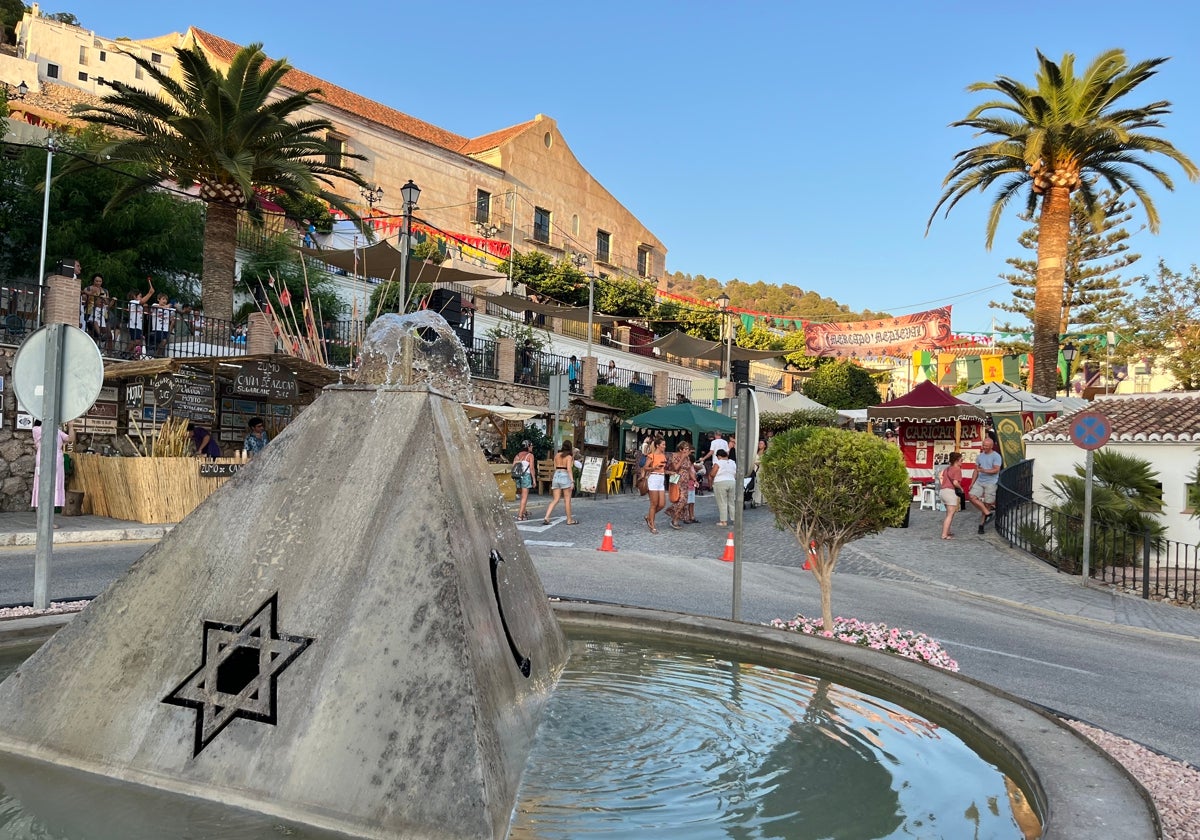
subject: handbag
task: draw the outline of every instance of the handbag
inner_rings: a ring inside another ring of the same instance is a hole
[[[648,493],[648,481],[644,472],[639,472],[636,483],[637,488],[640,496],[646,496]]]
[[[527,462],[523,459],[514,461],[510,473],[512,479],[516,480],[522,477],[528,470]]]
[[[681,488],[678,482],[674,480],[672,480],[669,485],[668,495],[670,502],[674,503],[678,502],[681,496]],[[676,479],[679,476],[672,476],[672,479]]]

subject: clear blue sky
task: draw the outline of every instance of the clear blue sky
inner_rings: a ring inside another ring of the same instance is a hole
[[[286,57],[299,68],[459,134],[477,136],[545,113],[555,118],[579,161],[666,243],[669,270],[749,282],[792,283],[848,304],[902,313],[953,303],[955,330],[990,329],[989,300],[1009,297],[998,278],[1006,257],[1022,254],[1014,239],[1023,227],[1011,210],[990,253],[983,248],[989,199],[973,195],[924,232],[955,152],[973,143],[970,131],[947,127],[983,98],[964,92],[967,84],[1004,74],[1032,83],[1038,48],[1056,60],[1073,51],[1083,64],[1104,48],[1123,47],[1132,60],[1170,56],[1157,77],[1134,92],[1129,105],[1167,98],[1173,105],[1163,136],[1200,163],[1200,7],[1194,2],[1046,2],[762,2],[547,2],[335,3],[211,0],[193,4],[138,0],[66,0],[42,4],[45,11],[71,11],[84,26],[108,37],[146,38],[197,26],[242,44],[261,41],[271,57]],[[1131,241],[1142,258],[1127,274],[1152,273],[1159,257],[1181,272],[1200,259],[1200,187],[1164,158],[1158,162],[1177,183],[1174,194],[1148,181],[1163,222],[1158,237],[1142,229]]]

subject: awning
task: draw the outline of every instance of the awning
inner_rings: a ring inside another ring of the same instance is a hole
[[[719,361],[724,360],[725,343],[698,339],[679,331],[674,331],[663,337],[659,338],[645,346],[657,347],[663,352],[680,358]],[[753,350],[732,345],[730,359],[740,361],[762,360],[784,355],[790,351],[774,350]]]
[[[507,421],[523,421],[548,413],[547,409],[498,405],[488,405],[464,403],[463,407],[468,419],[473,419],[490,416]]]
[[[228,357],[164,358],[105,364],[104,381],[111,383],[141,376],[151,377],[163,373],[174,373],[184,368],[207,371],[216,376],[228,375],[228,365],[238,366],[246,362],[269,361],[295,373],[299,383],[309,388],[318,389],[353,377],[345,371],[335,370],[294,356],[283,354],[256,354]]]
[[[327,250],[302,247],[296,249],[302,254],[355,275],[393,281],[399,278],[401,252],[384,240],[365,247],[340,250]],[[408,282],[411,286],[420,283],[453,283],[463,285],[473,285],[492,282],[505,276],[497,272],[481,268],[476,270],[460,266],[438,265],[423,261],[409,261]]]
[[[969,404],[957,398],[928,381],[922,381],[907,394],[866,410],[870,421],[888,420],[921,423],[928,422],[986,420],[987,414],[980,408]]]
[[[586,323],[589,319],[587,307],[567,307],[556,304],[533,301],[528,298],[506,293],[507,294],[479,294],[475,296],[511,312],[520,312],[531,311],[543,315],[570,321]],[[612,323],[631,320],[627,317],[606,315],[593,312],[592,317],[593,323]]]

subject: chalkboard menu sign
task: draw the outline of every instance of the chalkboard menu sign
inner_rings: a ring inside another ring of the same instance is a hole
[[[244,396],[258,397],[273,400],[295,400],[298,395],[298,385],[295,373],[284,368],[278,363],[266,360],[250,362],[241,362],[233,386],[233,393]]]
[[[173,416],[185,418],[210,428],[216,423],[215,384],[211,376],[188,372],[177,372],[170,379],[170,395],[168,405]],[[156,397],[160,390],[165,394],[167,390],[166,383],[155,382]],[[159,401],[157,405],[161,408],[165,402]]]

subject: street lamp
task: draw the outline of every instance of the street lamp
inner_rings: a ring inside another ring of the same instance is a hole
[[[419,188],[410,178],[401,189],[403,205],[403,222],[401,236],[400,285],[400,305],[399,310],[402,315],[406,311],[408,266],[410,255],[410,242],[412,213],[417,207],[417,201],[421,192]]]
[[[372,213],[375,205],[383,200],[384,192],[383,187],[376,185],[368,184],[367,186],[359,191],[364,199],[367,203]]]
[[[725,346],[724,361],[722,366],[724,377],[728,380],[731,376],[731,330],[729,329],[728,308],[730,299],[726,293],[722,292],[716,299],[722,314],[722,329],[725,334]]]
[[[15,99],[20,100],[25,99],[29,91],[28,85],[23,80],[16,86],[14,95],[14,88],[7,83],[3,83],[5,92],[5,98],[9,100]]]
[[[1077,354],[1077,349],[1072,342],[1068,342],[1061,350],[1064,360],[1067,366],[1064,377],[1065,385],[1064,390],[1069,390],[1071,377],[1072,364]]]
[[[592,352],[593,326],[594,300],[594,273],[588,272],[589,293],[588,304],[587,345],[586,356],[591,358]],[[588,260],[588,256],[583,253],[575,253],[571,258],[577,269],[581,270]]]

